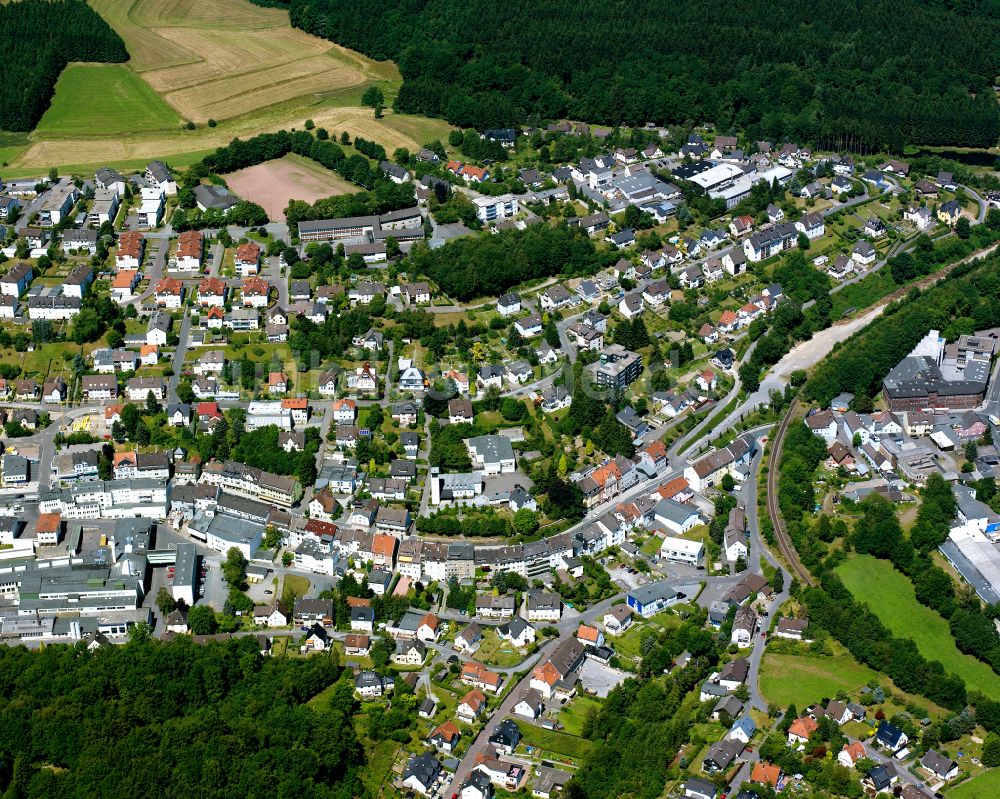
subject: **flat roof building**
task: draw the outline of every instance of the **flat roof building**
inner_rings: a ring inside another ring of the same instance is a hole
[[[196,598],[196,588],[198,579],[197,570],[197,553],[194,544],[178,543],[176,550],[176,558],[174,568],[174,578],[171,590],[173,598],[178,602],[183,601],[190,607],[194,606]]]

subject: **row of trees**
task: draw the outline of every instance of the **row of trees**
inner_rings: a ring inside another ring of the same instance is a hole
[[[956,503],[950,486],[939,474],[933,474],[928,479],[918,517],[909,536],[905,537],[893,506],[877,495],[869,495],[862,504],[863,516],[856,526],[851,540],[858,552],[890,560],[897,569],[912,580],[917,600],[949,621],[951,632],[960,651],[982,660],[1000,674],[1000,638],[994,625],[994,609],[985,609],[974,591],[964,591],[957,595],[951,576],[932,561],[931,554],[947,537],[951,521],[954,517]],[[990,477],[983,484],[994,483]]]
[[[416,7],[388,0],[290,0],[291,24],[379,59],[395,59],[405,80],[394,103],[397,110],[443,117],[458,126],[481,129],[567,116],[605,124],[713,120],[722,131],[745,130],[752,139],[793,140],[834,147],[901,150],[906,143],[993,146],[1000,137],[1000,118],[990,85],[1000,66],[995,46],[1000,30],[995,5],[983,0],[959,7],[884,0],[859,5],[846,15],[838,4],[785,3],[779,8],[758,3],[744,4],[735,16],[726,6],[706,9],[715,23],[706,29],[704,7],[644,0],[630,6],[628,14],[610,13],[607,0],[555,0],[541,16],[533,3],[516,3],[499,16],[487,1],[429,0]],[[856,47],[874,30],[891,30],[895,34],[877,48]],[[638,19],[644,28],[642,37],[635,36]]]
[[[887,260],[891,275],[897,284],[902,284],[916,277],[932,274],[940,265],[959,260],[975,250],[983,248],[1000,237],[1000,211],[991,208],[983,226],[972,226],[967,218],[963,217],[959,220],[956,230],[957,237],[949,237],[933,242],[926,234],[919,236],[912,252],[905,251]]]
[[[289,224],[295,226],[300,220],[386,213],[416,204],[411,184],[396,184],[383,179],[380,172],[365,155],[347,156],[342,148],[321,129],[314,134],[307,130],[259,134],[247,140],[235,139],[191,166],[190,173],[195,179],[215,174],[224,174],[279,158],[292,153],[311,159],[369,191],[326,198],[311,205],[303,201],[291,201],[285,213]],[[385,158],[384,148],[359,137],[354,143],[358,150],[380,160]]]
[[[856,600],[831,571],[821,571],[821,586],[804,588],[801,598],[808,610],[810,623],[826,630],[846,647],[856,659],[891,678],[897,687],[906,692],[921,695],[943,706],[958,711],[973,699],[980,723],[989,731],[1000,732],[1000,702],[967,695],[965,682],[960,677],[947,673],[939,661],[929,660],[919,653],[913,640],[895,637],[866,605]]]

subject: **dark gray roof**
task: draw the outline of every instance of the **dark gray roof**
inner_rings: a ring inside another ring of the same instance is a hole
[[[441,772],[441,763],[429,752],[425,751],[419,755],[412,756],[403,772],[403,781],[415,776],[420,784],[426,787],[433,783]]]
[[[934,360],[925,356],[907,356],[894,367],[884,379],[883,385],[890,398],[923,397],[935,392],[938,396],[951,396],[981,393],[985,390],[989,372],[987,364],[980,364],[982,368],[970,370],[966,369],[964,380],[947,380]]]
[[[200,184],[194,188],[194,192],[197,202],[206,208],[212,208],[220,210],[227,210],[237,204],[239,200],[222,187],[213,185]]]

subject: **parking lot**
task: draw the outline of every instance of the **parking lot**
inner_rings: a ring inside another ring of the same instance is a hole
[[[580,683],[585,690],[601,698],[605,698],[613,689],[627,678],[628,674],[601,663],[591,657],[587,657],[579,669]]]

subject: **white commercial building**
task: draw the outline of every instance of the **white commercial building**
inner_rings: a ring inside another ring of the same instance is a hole
[[[674,562],[696,565],[700,562],[704,552],[704,543],[671,536],[666,536],[661,544],[660,553],[661,558]]]
[[[64,490],[40,492],[39,510],[43,513],[61,513],[64,519],[127,518],[142,517],[156,519],[166,518],[169,508],[169,489],[167,481],[145,478],[85,482]]]

